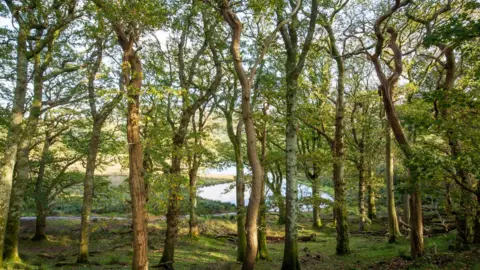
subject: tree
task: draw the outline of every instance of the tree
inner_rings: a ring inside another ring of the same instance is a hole
[[[235,182],[236,187],[237,227],[237,261],[242,263],[245,256],[246,248],[245,214],[245,197],[244,192],[245,192],[244,169],[243,158],[242,137],[243,123],[242,118],[239,118],[236,125],[234,123],[234,113],[236,109],[236,104],[240,92],[237,86],[238,82],[235,78],[232,83],[229,84],[228,91],[224,91],[226,97],[221,98],[225,100],[225,105],[220,105],[220,101],[216,101],[218,107],[222,112],[225,118],[226,122],[227,135],[234,148],[234,155],[236,171]]]
[[[316,0],[312,0],[310,10],[308,30],[300,53],[298,50],[298,29],[299,23],[295,5],[293,1],[290,2],[290,8],[294,11],[292,16],[290,22],[281,27],[280,30],[287,56],[285,64],[286,73],[286,103],[287,107],[286,116],[287,120],[286,131],[286,181],[287,185],[286,194],[286,221],[285,228],[286,230],[284,255],[282,265],[282,269],[300,269],[298,254],[296,221],[297,217],[298,186],[295,179],[297,167],[297,127],[298,123],[296,111],[297,105],[298,79],[304,67],[306,58],[312,43],[315,30],[318,13],[318,4]],[[283,3],[277,7],[276,15],[278,24],[284,21],[283,11],[286,5]]]
[[[8,200],[0,203],[0,209],[8,211],[8,221],[7,226],[8,236],[4,241],[3,222],[6,218],[1,218],[0,225],[1,245],[5,244],[6,248],[4,252],[7,260],[19,262],[20,258],[18,254],[18,234],[22,203],[29,177],[29,154],[31,141],[35,133],[39,117],[41,112],[44,75],[52,60],[53,55],[54,43],[60,34],[76,16],[76,1],[70,1],[59,3],[50,3],[30,9],[26,13],[30,15],[28,21],[23,20],[22,14],[18,11],[21,7],[16,5],[11,1],[6,1],[9,8],[19,26],[17,50],[17,86],[15,91],[14,104],[12,110],[13,116],[8,136],[15,136],[8,142],[2,167],[2,185],[6,183],[5,190],[7,194],[1,198]],[[30,108],[30,112],[24,128],[21,125],[23,118],[23,109],[25,102],[25,96],[27,88],[27,76],[28,60],[34,58],[34,96]],[[29,44],[33,49],[27,50],[27,37],[32,29],[37,29],[34,44]],[[16,178],[12,186],[12,170],[15,163]],[[42,62],[42,51],[47,47],[48,49]],[[48,75],[55,76],[62,71]],[[58,10],[63,10],[63,12],[54,12]]]
[[[108,37],[103,28],[104,22],[104,18],[97,16],[99,25],[99,29],[94,29],[93,38],[95,41],[92,52],[89,59],[88,82],[87,88],[88,92],[88,98],[90,109],[90,113],[93,121],[90,139],[85,175],[80,234],[80,248],[77,259],[77,263],[88,263],[89,229],[90,217],[93,197],[94,177],[95,171],[97,164],[97,156],[101,142],[100,137],[103,125],[106,120],[115,108],[122,100],[124,92],[123,85],[123,81],[120,80],[119,87],[119,93],[110,101],[105,103],[101,108],[97,109],[97,105],[99,98],[97,93],[99,88],[95,86],[95,81],[100,70],[102,62],[104,47]]]
[[[337,88],[335,124],[335,133],[332,144],[333,158],[333,180],[335,187],[335,194],[334,213],[336,224],[337,239],[336,254],[341,255],[350,254],[349,244],[348,229],[345,196],[344,163],[344,113],[345,109],[344,98],[345,84],[344,86],[345,72],[344,56],[340,54],[334,32],[332,26],[336,14],[344,8],[348,1],[344,1],[334,6],[334,12],[328,17],[324,14],[320,14],[320,22],[327,33],[329,46],[328,50],[331,56],[335,61],[337,65]]]
[[[394,5],[391,6],[388,11],[383,14],[375,20],[374,28],[376,40],[374,54],[367,53],[368,59],[373,63],[378,78],[380,82],[379,90],[382,95],[384,106],[389,124],[398,143],[407,160],[410,174],[410,203],[411,254],[414,259],[423,256],[424,252],[423,229],[423,218],[421,196],[418,184],[418,177],[417,164],[413,163],[414,153],[412,147],[405,134],[395,108],[392,98],[392,93],[403,71],[402,56],[401,50],[397,43],[398,34],[393,27],[389,27],[385,30],[391,35],[388,43],[389,48],[393,51],[394,69],[391,75],[387,76],[382,66],[380,57],[384,49],[385,38],[382,25],[389,18],[399,9],[409,4],[409,0],[405,1],[396,0]]]
[[[163,254],[160,263],[165,263],[171,266],[174,260],[175,243],[177,239],[179,211],[178,204],[181,180],[181,164],[184,157],[183,150],[191,118],[200,107],[210,100],[213,94],[217,91],[223,76],[222,71],[222,67],[213,37],[215,33],[212,28],[205,12],[202,13],[204,36],[204,42],[192,58],[192,62],[188,70],[185,64],[185,55],[187,36],[189,34],[192,21],[196,13],[196,8],[194,2],[191,8],[185,25],[182,32],[178,46],[178,70],[180,87],[184,93],[182,96],[182,105],[177,127],[169,114],[167,117],[173,132],[172,137],[172,149],[171,164],[168,174],[170,186],[169,192],[166,235]],[[199,58],[204,54],[207,48],[209,49],[215,72],[212,79],[208,81],[208,85],[201,85],[193,81],[195,75],[199,76],[197,68]],[[197,89],[200,93],[195,100],[190,102],[188,92],[193,89]],[[168,113],[172,112],[169,109]]]

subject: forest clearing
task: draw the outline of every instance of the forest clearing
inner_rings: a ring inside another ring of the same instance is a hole
[[[480,269],[480,11],[479,0],[42,0],[0,0],[0,167],[0,268],[9,269],[275,269]]]

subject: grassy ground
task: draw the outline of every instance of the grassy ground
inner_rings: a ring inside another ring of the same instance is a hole
[[[316,242],[299,242],[299,250],[302,269],[466,269],[480,269],[480,249],[476,248],[462,253],[454,253],[447,248],[454,242],[454,232],[425,239],[428,252],[424,259],[415,262],[408,260],[409,250],[409,239],[402,239],[396,244],[387,244],[384,234],[385,220],[376,221],[369,228],[369,232],[361,234],[353,230],[350,239],[351,255],[339,257],[335,255],[335,231],[327,221],[325,228],[316,232],[309,228],[308,217],[304,217],[299,226],[299,236],[316,235]],[[22,221],[20,252],[25,264],[8,267],[12,269],[130,269],[130,262],[132,254],[131,245],[131,234],[129,222],[125,220],[99,220],[93,223],[93,231],[91,239],[91,265],[74,265],[78,244],[79,220],[48,220],[49,240],[40,243],[30,241],[34,228],[34,221]],[[200,227],[202,237],[195,239],[187,238],[187,220],[182,220],[179,240],[176,251],[175,269],[240,269],[240,265],[235,263],[236,253],[236,244],[225,238],[215,238],[217,236],[235,232],[235,221],[233,217],[202,220]],[[149,226],[149,256],[150,266],[159,262],[163,246],[165,223],[158,219]],[[283,253],[283,241],[273,241],[268,243],[270,261],[259,261],[256,269],[280,269]],[[283,236],[283,226],[275,225],[275,216],[270,216],[269,221],[268,235]],[[352,224],[350,228],[356,228],[356,224]]]

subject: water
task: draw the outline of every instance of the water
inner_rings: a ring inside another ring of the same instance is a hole
[[[198,196],[202,198],[210,200],[214,200],[227,203],[231,203],[236,205],[236,192],[235,185],[232,181],[232,183],[228,183],[209,186],[199,187],[198,190]],[[299,183],[299,199],[311,196],[311,187]],[[327,193],[321,192],[320,194],[321,198],[328,200],[333,201],[333,197]],[[245,192],[245,203],[248,204],[248,200],[251,191],[249,187],[246,187]],[[282,194],[285,195],[286,187],[285,180],[282,186]],[[267,196],[271,196],[272,192],[269,190],[267,190]],[[308,205],[307,208],[308,211]]]

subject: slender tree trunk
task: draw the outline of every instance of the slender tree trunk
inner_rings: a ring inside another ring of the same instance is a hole
[[[267,215],[266,200],[265,186],[267,179],[268,175],[265,171],[262,183],[261,197],[259,213],[258,222],[258,258],[262,260],[269,260],[269,256],[267,246],[267,230],[266,213]],[[265,121],[263,129],[261,140],[261,160],[263,168],[267,167],[266,166],[267,146],[267,125]],[[263,116],[267,118],[268,108],[268,104],[264,104],[263,111]]]
[[[197,163],[196,165],[194,160],[194,164],[193,167],[189,172],[189,189],[190,201],[189,232],[189,236],[193,238],[197,238],[199,236],[198,219],[196,212],[197,206],[197,174],[198,168]]]
[[[460,206],[458,212],[457,210],[455,215],[456,219],[457,231],[456,243],[456,247],[459,251],[467,248],[469,244],[470,232],[469,224],[471,219],[471,216],[469,212],[472,205],[472,200],[471,202],[472,195],[470,192],[462,188],[461,190]],[[456,174],[460,176],[462,184],[466,186],[470,186],[467,173],[463,170],[459,170]]]
[[[129,41],[127,47],[123,47],[124,51],[123,62],[123,72],[124,80],[128,94],[127,138],[129,149],[129,182],[132,206],[133,242],[133,253],[132,269],[140,270],[148,269],[148,234],[147,227],[148,219],[146,209],[146,194],[144,177],[143,158],[143,151],[141,141],[139,122],[140,120],[140,99],[139,95],[142,87],[142,68],[140,59],[133,49],[133,41]]]
[[[297,80],[294,76],[291,64],[296,62],[291,56],[289,56],[286,64],[287,74],[287,94],[286,98],[287,108],[286,118],[287,116],[286,135],[286,213],[285,236],[285,246],[282,269],[300,269],[300,266],[298,254],[298,245],[297,241],[298,235],[296,224],[298,207],[298,186],[296,178],[297,158],[296,154],[297,150],[297,118],[296,114],[297,100]]]
[[[476,205],[476,215],[474,219],[474,236],[473,243],[476,244],[480,244],[480,179],[477,184],[477,192],[476,196],[477,200]]]
[[[94,120],[94,124],[92,130],[89,146],[84,183],[83,201],[82,208],[81,220],[80,239],[80,244],[79,251],[77,259],[77,263],[88,263],[89,235],[90,237],[89,225],[93,198],[94,184],[94,175],[96,167],[96,160],[99,148],[100,142],[100,135],[102,123],[97,122],[99,121]]]
[[[258,220],[258,258],[262,260],[269,260],[269,257],[267,245],[267,229],[266,214],[267,212],[265,200],[266,200],[265,191],[265,185],[263,185],[262,194],[262,199],[261,199],[259,215]]]
[[[399,227],[395,205],[394,186],[394,167],[392,151],[391,146],[391,139],[390,128],[387,121],[386,126],[386,154],[385,158],[386,162],[386,182],[387,204],[387,210],[389,226],[389,238],[388,242],[392,243],[396,242],[397,237],[401,235]]]
[[[235,71],[242,87],[242,101],[241,105],[243,120],[245,127],[245,131],[247,139],[247,154],[252,172],[252,189],[247,210],[246,226],[247,240],[247,245],[246,252],[242,266],[242,270],[250,270],[254,268],[258,248],[257,229],[257,220],[261,195],[263,174],[264,172],[257,153],[256,140],[256,132],[252,114],[252,110],[250,102],[251,94],[251,81],[244,70],[240,50],[240,41],[242,30],[242,24],[236,15],[231,9],[228,3],[224,3],[220,9],[221,14],[226,22],[232,27],[232,35],[231,52],[233,59]],[[254,74],[249,75],[254,77]]]
[[[448,181],[447,177],[443,180],[447,182],[445,186],[445,211],[450,214],[452,213],[452,208],[453,206],[451,193],[452,183]]]
[[[245,256],[246,250],[246,235],[245,224],[246,220],[245,211],[245,194],[244,196],[245,188],[243,168],[243,156],[241,152],[241,124],[239,123],[240,128],[237,128],[237,138],[240,140],[237,140],[238,144],[235,148],[236,175],[235,179],[236,181],[236,192],[237,214],[237,261],[242,263]]]
[[[411,250],[412,258],[416,259],[423,256],[424,252],[423,227],[423,218],[421,196],[417,186],[415,187],[413,192],[410,195],[410,211],[411,215],[410,220],[410,225],[411,233],[410,231],[411,245]]]
[[[20,225],[20,220],[24,198],[29,178],[30,169],[29,164],[30,146],[33,138],[36,132],[41,111],[43,90],[43,70],[40,54],[36,54],[34,60],[34,94],[27,122],[19,143],[19,148],[17,154],[17,162],[15,166],[16,175],[11,194],[9,211],[8,215],[7,230],[6,228],[7,235],[5,239],[5,248],[4,255],[7,260],[16,262],[21,261],[18,252],[18,241]]]
[[[364,166],[363,157],[360,158],[362,159],[358,167],[359,179],[359,183],[358,200],[359,206],[358,204],[359,210],[360,219],[359,230],[364,232],[366,219],[365,210],[365,199],[366,183]]]
[[[344,61],[339,52],[336,46],[336,40],[331,25],[325,25],[324,27],[327,31],[331,45],[332,54],[337,64],[338,75],[337,82],[336,117],[335,115],[335,130],[333,150],[334,154],[333,169],[333,175],[335,198],[334,209],[337,237],[337,242],[336,251],[337,255],[345,255],[350,253],[349,242],[345,190],[344,167],[344,113],[345,109],[344,98],[344,87],[345,72]]]
[[[28,67],[27,50],[27,44],[28,29],[22,24],[20,23],[17,40],[17,52],[16,75],[16,84],[11,115],[8,132],[5,145],[4,154],[0,169],[0,255],[3,254],[3,250],[5,238],[5,234],[9,210],[10,199],[12,188],[13,172],[16,161],[19,139],[22,133],[23,111],[25,103],[25,97],[27,89],[27,71]],[[4,257],[0,256],[0,268]]]
[[[320,205],[320,196],[319,183],[319,179],[317,178],[312,181],[312,187],[313,207],[313,228],[315,229],[319,229],[322,227],[322,223],[320,214],[321,210]]]
[[[375,192],[373,187],[371,186],[373,185],[367,185],[368,197],[368,218],[371,220],[376,219],[377,215],[376,213],[375,196]]]
[[[49,203],[47,191],[45,190],[44,183],[44,178],[46,165],[50,156],[50,148],[52,141],[51,135],[53,127],[53,122],[47,124],[47,128],[45,132],[45,138],[41,159],[39,163],[39,169],[35,185],[35,193],[36,215],[36,228],[34,237],[31,239],[34,241],[41,241],[46,239],[46,217],[48,213],[49,209]],[[48,112],[44,118],[46,123],[48,120]]]
[[[402,197],[403,197],[403,209],[402,218],[405,223],[409,224],[410,222],[410,196],[408,193],[404,193]]]
[[[286,221],[286,212],[285,199],[281,193],[281,184],[274,192],[274,196],[277,202],[277,203],[279,210],[279,215],[278,224],[280,225],[284,225]]]
[[[178,224],[179,212],[178,197],[180,194],[180,184],[183,179],[181,175],[181,157],[179,156],[179,152],[182,148],[183,140],[180,144],[176,143],[174,138],[174,146],[172,160],[172,166],[169,172],[168,180],[169,184],[169,195],[168,199],[167,220],[166,236],[164,244],[164,250],[160,262],[163,263],[167,263],[169,267],[173,269],[175,246],[177,238],[178,230]]]

